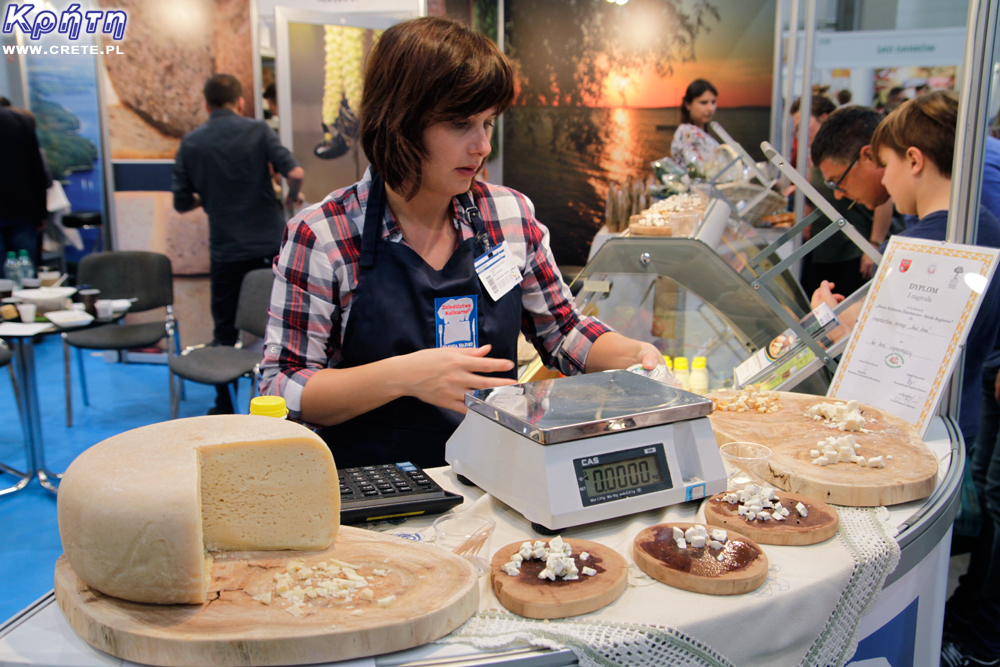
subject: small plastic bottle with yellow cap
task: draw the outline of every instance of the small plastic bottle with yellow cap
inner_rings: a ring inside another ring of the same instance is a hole
[[[273,417],[283,419],[287,417],[288,411],[284,397],[278,396],[257,396],[250,401],[250,414],[255,415]]]
[[[671,357],[668,355],[664,354],[663,356],[664,362],[668,370],[673,371],[673,363]]]
[[[674,366],[673,371],[676,378],[681,384],[683,390],[687,391],[691,391],[691,383],[688,365],[688,359],[683,356],[674,356]]]
[[[692,367],[690,373],[690,389],[693,393],[702,394],[708,393],[709,387],[709,379],[707,371],[707,359],[703,356],[697,356],[692,359]]]

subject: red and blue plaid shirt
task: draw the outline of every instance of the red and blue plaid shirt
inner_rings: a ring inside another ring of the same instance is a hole
[[[370,169],[358,183],[336,191],[290,220],[286,227],[281,251],[274,264],[275,276],[262,367],[261,393],[284,396],[292,418],[299,418],[302,388],[317,370],[338,366],[342,360],[341,346],[359,276],[360,249],[371,180]],[[533,205],[525,196],[507,188],[476,181],[472,189],[477,207],[495,243],[498,227],[522,276],[522,331],[539,352],[545,364],[567,375],[583,373],[592,342],[611,329],[596,319],[582,316],[572,303],[572,295],[559,274],[549,246],[549,230],[535,219]],[[462,241],[475,236],[458,199],[453,199],[453,220]],[[380,237],[384,241],[406,243],[396,222],[387,206]]]

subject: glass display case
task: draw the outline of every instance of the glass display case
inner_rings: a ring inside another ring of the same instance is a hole
[[[667,357],[706,357],[710,392],[733,387],[733,369],[785,330],[786,325],[751,285],[756,276],[747,262],[764,247],[750,226],[730,218],[715,249],[697,238],[626,236],[608,240],[571,284],[578,307],[584,314],[597,317],[623,335],[652,343]],[[796,280],[788,273],[779,277],[777,295],[785,308],[798,319],[808,312],[808,302]],[[824,394],[829,380],[821,371],[807,380],[798,390]]]

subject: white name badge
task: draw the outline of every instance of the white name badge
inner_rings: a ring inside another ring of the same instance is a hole
[[[522,281],[523,277],[512,259],[507,242],[504,242],[488,251],[475,260],[474,267],[483,285],[493,300],[497,301]]]

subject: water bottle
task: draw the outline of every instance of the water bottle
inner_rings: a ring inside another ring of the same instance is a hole
[[[20,289],[22,284],[21,280],[20,269],[17,257],[14,251],[9,251],[6,256],[6,260],[4,264],[4,277],[14,282],[14,289]]]
[[[22,284],[25,279],[31,279],[35,278],[35,268],[33,263],[28,254],[27,250],[21,249],[17,262]]]

